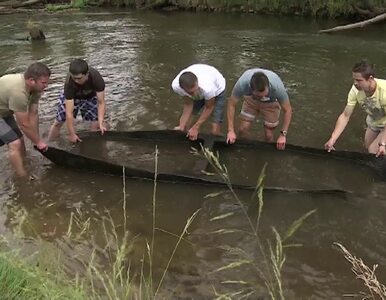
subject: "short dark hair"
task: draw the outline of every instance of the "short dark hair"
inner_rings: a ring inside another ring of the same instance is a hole
[[[24,78],[27,79],[31,78],[35,80],[39,79],[41,77],[50,77],[51,73],[50,69],[44,64],[40,62],[34,62],[36,63],[32,63],[27,69],[24,74]]]
[[[69,68],[69,72],[74,75],[79,74],[88,74],[86,73],[90,70],[86,61],[82,59],[74,59],[70,64]]]
[[[250,86],[253,92],[254,91],[261,92],[265,90],[269,85],[269,81],[267,76],[262,72],[255,72],[251,78],[250,82]]]
[[[374,64],[369,63],[367,60],[362,60],[354,65],[352,69],[352,72],[355,73],[360,73],[366,80],[369,79],[370,76],[375,77],[375,68]]]
[[[184,89],[184,90],[188,90],[192,88],[197,84],[198,80],[196,76],[196,75],[191,72],[185,72],[181,74],[179,78],[179,83],[180,87]]]

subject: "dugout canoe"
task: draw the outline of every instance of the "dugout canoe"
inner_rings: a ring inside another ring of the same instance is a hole
[[[329,153],[322,149],[286,144],[286,151],[276,151],[275,144],[251,140],[239,140],[233,145],[226,144],[224,137],[200,134],[198,140],[193,142],[188,140],[184,133],[172,130],[157,130],[153,131],[108,131],[102,136],[96,132],[91,132],[80,134],[82,140],[81,145],[92,145],[92,141],[113,141],[127,144],[135,148],[142,143],[150,142],[154,144],[161,143],[166,143],[171,147],[179,145],[186,145],[186,149],[204,147],[219,153],[225,150],[229,152],[237,151],[241,153],[246,150],[251,151],[268,151],[280,155],[284,153],[290,154],[292,153],[309,158],[315,158],[332,161],[342,161],[350,165],[364,166],[372,171],[376,180],[386,180],[386,163],[384,157],[378,158],[373,155],[364,153],[345,151],[336,151]],[[133,166],[119,160],[113,162],[91,156],[87,154],[69,150],[65,150],[50,146],[47,151],[40,153],[57,165],[76,169],[120,176],[124,173],[126,177],[147,180],[154,180],[156,171],[143,169],[137,161]],[[203,171],[208,169],[208,160],[201,158],[196,160],[190,169],[184,172],[179,171],[157,172],[157,182],[167,182],[224,187],[227,186],[221,179],[206,175]],[[346,190],[332,188],[312,189],[304,189],[272,186],[263,188],[267,191],[303,192],[316,193],[346,193]],[[244,189],[255,189],[255,187],[247,184],[234,184],[233,188]],[[189,156],[189,152],[184,150],[181,155]]]

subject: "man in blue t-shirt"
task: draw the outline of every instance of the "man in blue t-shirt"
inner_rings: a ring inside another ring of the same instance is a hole
[[[284,150],[285,148],[287,132],[291,121],[292,113],[292,109],[287,92],[282,81],[278,75],[272,71],[259,68],[256,68],[245,71],[236,83],[232,91],[232,94],[228,101],[227,108],[228,127],[227,142],[231,144],[236,141],[236,135],[234,125],[235,108],[238,101],[244,99],[240,115],[240,121],[238,130],[238,134],[242,137],[247,137],[251,124],[259,113],[262,115],[264,128],[265,140],[271,143],[274,139],[274,130],[279,124],[280,109],[283,109],[283,122],[281,131],[277,141],[277,149]]]

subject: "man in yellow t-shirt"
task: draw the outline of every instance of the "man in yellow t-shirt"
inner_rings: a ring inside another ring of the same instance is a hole
[[[348,95],[347,105],[344,110],[338,118],[334,129],[329,140],[325,143],[325,149],[329,152],[334,149],[334,144],[342,133],[347,125],[357,103],[366,111],[367,115],[366,121],[367,127],[364,140],[364,144],[369,153],[373,153],[377,156],[384,155],[386,151],[386,131],[384,130],[386,123],[386,80],[375,78],[374,66],[366,61],[362,61],[354,65],[352,72],[354,83]]]
[[[30,65],[24,74],[10,74],[0,77],[0,146],[8,144],[9,158],[18,176],[26,176],[27,173],[24,167],[23,161],[25,154],[25,146],[22,133],[24,133],[38,149],[43,151],[47,149],[47,144],[43,142],[39,135],[38,112],[38,102],[44,89],[48,86],[49,78],[51,73],[48,67],[44,63],[37,62]]]

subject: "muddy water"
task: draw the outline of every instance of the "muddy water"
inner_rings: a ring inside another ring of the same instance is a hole
[[[183,104],[170,90],[171,81],[181,68],[196,62],[208,63],[218,67],[227,79],[228,91],[246,68],[260,66],[276,70],[282,77],[288,89],[294,110],[294,115],[288,137],[290,143],[321,148],[327,139],[337,116],[343,108],[351,84],[350,69],[356,60],[367,57],[377,64],[379,76],[386,79],[384,25],[361,31],[337,35],[317,35],[316,31],[325,25],[307,20],[242,15],[200,14],[166,14],[129,12],[124,14],[112,13],[80,13],[32,16],[43,23],[47,41],[35,44],[17,39],[24,37],[27,15],[0,16],[0,73],[18,72],[35,59],[47,63],[53,71],[52,82],[41,103],[41,129],[46,131],[54,118],[57,96],[62,88],[69,61],[74,57],[82,57],[99,70],[106,80],[108,120],[113,130],[166,129],[176,125]],[[284,233],[293,220],[313,209],[317,209],[292,241],[304,246],[288,250],[283,279],[288,299],[341,299],[342,295],[357,292],[361,287],[350,272],[350,267],[332,244],[337,240],[369,264],[380,264],[379,279],[386,282],[384,267],[386,259],[385,242],[385,185],[375,180],[371,171],[359,166],[333,164],[283,155],[267,165],[267,185],[296,186],[302,184],[308,187],[319,186],[320,178],[329,178],[328,186],[354,191],[346,198],[333,195],[266,193],[262,221],[263,240],[271,236],[270,225]],[[200,209],[187,241],[183,242],[175,257],[165,283],[173,298],[206,299],[214,297],[213,286],[219,291],[237,291],[239,286],[221,284],[227,280],[243,280],[263,285],[252,268],[212,272],[237,258],[225,250],[231,247],[240,248],[257,261],[261,261],[253,238],[245,234],[217,234],[220,229],[249,230],[247,220],[231,195],[226,193],[213,198],[204,196],[219,190],[182,185],[160,184],[157,193],[157,227],[178,234],[194,211]],[[23,231],[29,237],[42,236],[49,240],[61,237],[66,232],[71,212],[80,211],[94,220],[91,231],[97,236],[101,234],[100,221],[107,210],[117,224],[123,224],[122,194],[122,178],[92,174],[55,167],[37,153],[30,150],[29,167],[39,178],[31,183],[16,183],[9,179],[12,174],[3,146],[1,150],[1,201],[3,205],[0,215],[2,233],[11,233],[17,223],[15,210],[23,208],[27,212],[30,225]],[[126,184],[127,211],[127,230],[140,240],[128,260],[138,265],[145,249],[144,241],[152,236],[152,183],[128,180]],[[264,163],[251,153],[226,153],[224,158],[234,179],[255,181]],[[361,151],[365,116],[358,110],[337,146],[341,150]],[[176,239],[163,231],[156,231],[156,271],[161,272],[167,262]],[[107,145],[107,155],[124,160],[133,151],[115,142]],[[183,166],[175,158],[177,149],[166,145],[166,158],[159,164],[164,168]],[[144,155],[132,160],[151,168],[153,149],[144,144]],[[238,195],[248,205],[250,217],[255,218],[256,206],[246,191]],[[254,137],[262,138],[261,123],[253,128]],[[183,169],[192,166],[184,160]],[[219,219],[215,217],[225,214],[229,217]],[[262,156],[268,161],[270,152]]]

